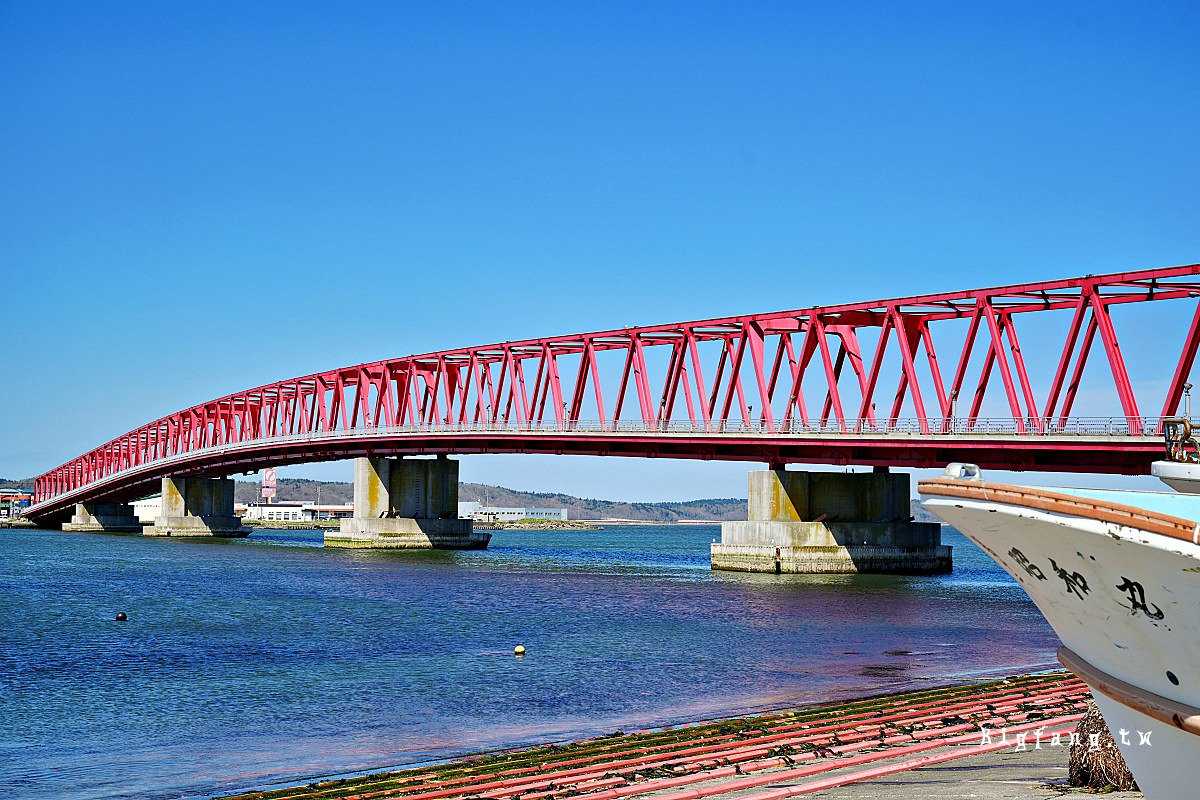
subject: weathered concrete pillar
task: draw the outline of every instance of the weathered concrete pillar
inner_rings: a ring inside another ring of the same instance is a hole
[[[940,524],[911,522],[910,505],[910,476],[903,473],[844,473],[789,471],[781,469],[750,472],[747,522],[723,522],[721,542],[711,544],[711,568],[757,572],[937,574],[952,571],[951,548],[940,544]]]
[[[131,505],[125,503],[107,502],[96,502],[94,503],[78,503],[75,507],[75,512],[70,521],[62,526],[63,531],[88,532],[128,532],[141,531],[143,526],[137,517]]]
[[[251,530],[242,526],[240,518],[234,515],[234,482],[230,478],[184,478],[163,478],[162,483],[162,510],[152,525],[145,527],[143,533],[148,536],[197,537],[245,537]]]
[[[472,521],[457,519],[459,463],[443,456],[436,459],[416,459],[365,457],[355,459],[354,516],[342,520],[338,532],[327,531],[323,539],[326,547],[401,548],[414,549],[485,549],[492,535],[486,531],[474,531]]]

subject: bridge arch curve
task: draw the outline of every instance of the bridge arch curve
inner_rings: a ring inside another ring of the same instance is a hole
[[[1144,474],[1161,450],[1161,421],[1177,412],[1200,342],[1200,264],[1018,285],[587,333],[455,349],[363,364],[276,382],[221,397],[145,424],[35,478],[35,501],[26,514],[35,521],[60,516],[78,502],[133,499],[153,492],[160,478],[172,475],[230,475],[270,466],[373,455],[532,453],[929,467],[964,459],[988,468]],[[1117,305],[1163,301],[1190,302],[1193,322],[1182,342],[1163,343],[1163,371],[1173,371],[1162,396],[1137,397],[1109,311]],[[1029,377],[1016,323],[1033,312],[1071,317],[1063,342],[1037,342],[1058,364],[1049,386],[1038,386]],[[1073,417],[1080,376],[1089,359],[1106,363],[1120,404],[1108,417]],[[940,327],[966,320],[967,329],[944,362],[934,347]],[[1004,411],[982,416],[989,386]]]

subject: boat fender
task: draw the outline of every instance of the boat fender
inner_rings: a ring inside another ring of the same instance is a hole
[[[944,468],[944,477],[957,480],[981,481],[982,479],[980,468],[975,464],[960,462],[951,462]]]

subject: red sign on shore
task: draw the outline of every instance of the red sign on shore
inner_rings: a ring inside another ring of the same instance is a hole
[[[261,496],[264,498],[274,498],[276,495],[276,489],[277,481],[275,468],[265,468],[262,474],[262,483]]]

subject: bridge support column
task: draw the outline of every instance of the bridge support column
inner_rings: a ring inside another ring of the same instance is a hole
[[[723,522],[721,542],[711,544],[711,565],[713,569],[756,572],[795,573],[857,573],[936,574],[952,571],[951,547],[941,545],[939,524],[913,522],[910,511],[910,475],[903,473],[844,473],[787,471],[781,468],[749,473],[748,522]]]
[[[492,535],[486,531],[474,531],[472,521],[457,519],[459,467],[457,462],[441,456],[436,459],[420,459],[360,457],[355,462],[354,517],[343,519],[337,532],[326,532],[324,542],[327,547],[394,548],[411,549],[485,549]]]
[[[250,530],[242,526],[240,518],[234,515],[234,480],[218,478],[169,478],[162,479],[162,511],[152,525],[144,527],[143,535],[150,536],[190,537],[218,537],[235,538],[248,536]]]
[[[86,532],[132,532],[141,531],[143,527],[130,504],[109,502],[96,502],[94,503],[78,503],[75,507],[75,512],[70,521],[62,526],[63,531]]]

